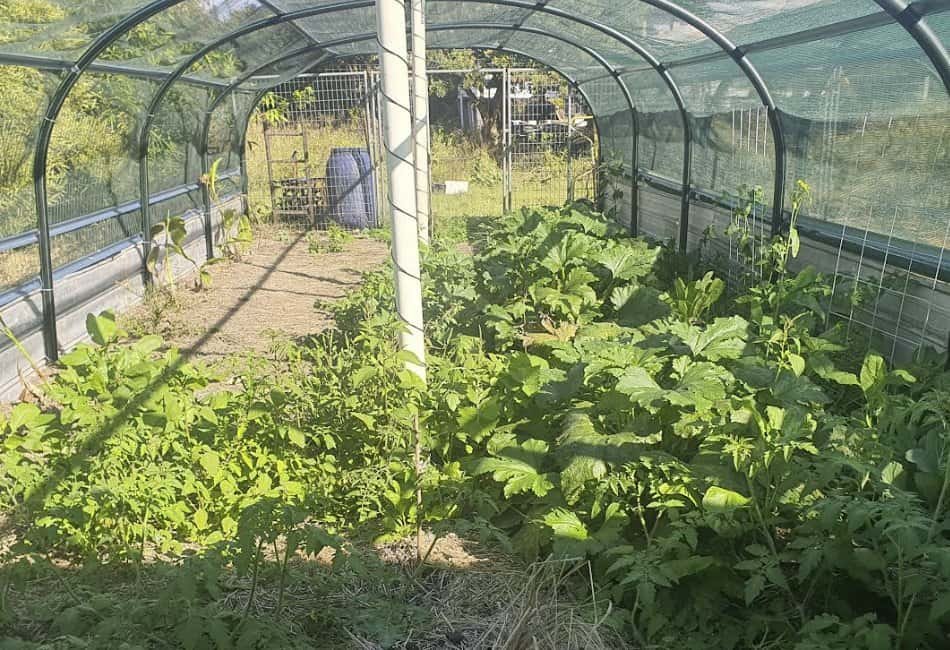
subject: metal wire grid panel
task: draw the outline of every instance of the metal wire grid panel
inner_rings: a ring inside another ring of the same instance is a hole
[[[830,305],[833,318],[842,323],[849,338],[884,353],[893,360],[904,360],[929,349],[942,349],[947,343],[947,326],[950,321],[950,289],[939,271],[941,259],[936,262],[938,270],[927,273],[919,269],[913,258],[927,246],[918,242],[899,241],[896,235],[901,224],[914,218],[916,206],[905,204],[895,206],[889,215],[879,214],[874,203],[864,204],[865,215],[856,214],[842,225],[836,251],[834,242],[829,243],[834,260],[834,269],[831,276],[833,290]],[[950,242],[950,227],[944,227],[939,256]],[[883,225],[886,234],[874,235],[869,228],[873,224]],[[872,255],[872,251],[882,249],[883,257]],[[812,258],[816,253],[807,251]]]
[[[526,206],[559,205],[569,200],[594,197],[594,180],[597,161],[596,130],[586,101],[561,77],[554,72],[531,70],[506,70],[505,80],[506,138],[506,208],[513,209]]]
[[[525,206],[558,205],[573,198],[594,198],[599,145],[594,120],[586,100],[559,75],[551,71],[532,69],[430,71],[433,86],[437,89],[431,101],[433,207],[437,217],[488,216]],[[385,174],[381,173],[378,73],[373,68],[302,75],[264,94],[249,129],[249,189],[251,208],[271,212],[275,221],[295,223],[318,229],[334,226],[354,230],[384,223]]]
[[[484,69],[479,71],[467,70],[430,70],[430,106],[431,176],[433,185],[431,198],[433,214],[439,218],[496,216],[502,214],[506,170],[503,159],[504,108],[503,104],[506,73],[501,69]]]
[[[249,147],[262,149],[264,156],[248,156],[251,207],[271,211],[275,220],[325,230],[332,224],[347,229],[378,227],[383,221],[381,202],[380,144],[378,120],[378,97],[375,73],[363,70],[352,72],[335,72],[301,75],[264,94],[255,117],[249,128]]]

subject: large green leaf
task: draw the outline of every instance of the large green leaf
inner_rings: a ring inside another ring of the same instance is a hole
[[[655,401],[663,398],[666,393],[644,368],[635,367],[629,369],[621,376],[616,385],[615,390],[627,396],[633,401],[643,406],[648,406]]]
[[[563,283],[556,287],[538,284],[530,286],[529,292],[535,301],[540,303],[548,310],[562,316],[571,316],[574,320],[578,319],[585,307],[595,305],[598,301],[596,293],[590,285],[596,278],[586,269],[578,268],[573,268],[568,273]]]
[[[950,617],[950,592],[945,592],[932,603],[929,614],[929,620],[932,622],[939,622]]]
[[[656,357],[657,351],[653,349],[643,348],[624,342],[596,342],[596,345],[586,345],[582,344],[578,346],[587,362],[584,371],[584,377],[586,381],[603,374],[616,377],[620,377],[630,369],[636,367],[643,367],[652,359]]]
[[[824,352],[820,352],[812,354],[808,358],[808,365],[814,372],[819,377],[826,380],[835,382],[842,385],[860,386],[860,382],[857,376],[853,373],[840,370],[836,368],[832,360]]]
[[[871,354],[866,357],[862,366],[859,379],[862,390],[866,393],[871,393],[881,388],[885,384],[887,374],[885,362],[883,358],[875,354]]]
[[[656,257],[656,249],[638,249],[618,245],[605,248],[595,256],[595,260],[607,269],[613,279],[627,281],[640,278],[650,273],[655,263]]]
[[[663,563],[661,569],[666,577],[675,583],[684,578],[701,572],[717,563],[716,558],[709,556],[695,555],[686,558],[670,560]]]
[[[824,394],[820,388],[804,376],[796,376],[793,372],[781,371],[776,378],[771,387],[771,392],[776,398],[784,403],[823,404],[829,401],[828,397]]]
[[[674,405],[693,406],[699,411],[707,411],[714,402],[725,399],[727,386],[733,382],[733,377],[724,367],[708,362],[692,362],[686,357],[680,357],[673,362],[674,369],[680,377],[674,388],[666,394],[667,400]]]
[[[671,332],[683,341],[690,349],[694,357],[701,357],[711,361],[718,361],[722,359],[738,359],[742,354],[748,334],[749,323],[743,318],[738,316],[723,318],[717,318],[708,326],[704,328],[680,321],[673,323],[670,328]]]
[[[569,232],[547,250],[540,264],[553,273],[561,273],[572,261],[581,261],[585,258],[587,251],[587,241],[585,237],[574,232]]]
[[[551,528],[556,538],[557,537],[575,541],[583,541],[589,539],[589,533],[587,528],[576,513],[562,508],[556,508],[545,515],[543,518],[544,524]]]
[[[9,423],[10,431],[16,432],[23,427],[35,427],[42,416],[42,412],[39,407],[31,403],[24,402],[14,406],[9,417]]]
[[[500,449],[498,457],[480,458],[475,461],[472,467],[472,473],[476,475],[491,473],[495,481],[505,483],[504,491],[505,497],[530,492],[539,497],[545,496],[554,486],[547,474],[540,473],[539,469],[548,450],[547,442],[531,439],[517,446]]]
[[[565,416],[562,427],[562,434],[559,440],[558,455],[562,459],[563,467],[560,474],[561,488],[567,503],[572,504],[576,502],[588,481],[601,479],[607,475],[608,467],[605,459],[606,455],[607,436],[597,432],[589,415],[583,411],[572,411]]]
[[[525,353],[518,353],[511,357],[506,371],[502,378],[505,384],[514,390],[519,390],[527,396],[531,396],[537,394],[543,383],[543,373],[550,366],[543,358]]]
[[[560,216],[559,227],[577,227],[585,233],[601,238],[605,237],[608,233],[608,223],[600,219],[596,219],[573,208],[561,210]]]
[[[660,299],[660,292],[651,287],[642,287],[634,285],[623,285],[615,288],[610,297],[611,304],[617,313],[616,318],[623,325],[631,327],[638,327],[666,317],[671,313],[668,305]]]
[[[750,503],[750,499],[736,492],[716,486],[711,486],[707,490],[703,497],[702,503],[705,509],[712,512],[726,513],[735,511],[746,506]]]
[[[607,516],[608,521],[595,534],[577,513],[563,508],[556,508],[544,514],[541,521],[551,532],[553,551],[556,556],[565,557],[582,557],[596,554],[602,550],[606,544],[614,544],[617,540],[614,522],[622,526],[626,519],[615,513]]]
[[[693,362],[687,357],[679,357],[673,364],[677,381],[672,388],[666,389],[660,386],[644,368],[630,368],[622,374],[615,388],[619,392],[627,396],[633,401],[643,406],[649,406],[659,399],[677,406],[694,406],[699,411],[707,411],[713,403],[726,398],[726,387],[734,381],[732,375],[723,367],[707,362]]]
[[[106,311],[97,316],[93,314],[88,314],[86,318],[86,329],[91,339],[98,345],[106,345],[113,342],[118,337],[118,328],[114,313]]]

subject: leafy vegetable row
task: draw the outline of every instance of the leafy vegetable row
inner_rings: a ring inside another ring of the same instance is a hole
[[[421,527],[477,535],[532,559],[555,555],[590,559],[601,605],[596,615],[645,647],[944,648],[950,621],[950,551],[947,514],[950,379],[934,364],[895,370],[833,324],[830,285],[814,270],[791,271],[799,246],[793,220],[808,188],[799,184],[790,237],[755,246],[738,218],[733,232],[747,259],[729,288],[704,261],[683,275],[684,261],[666,249],[625,235],[610,219],[583,205],[528,211],[493,221],[474,258],[443,242],[427,252],[424,265],[430,372],[427,387],[403,367],[389,269],[367,274],[360,289],[330,307],[336,327],[307,341],[278,344],[271,359],[255,359],[233,378],[184,362],[153,336],[128,344],[110,315],[89,318],[95,344],[66,355],[42,406],[22,404],[0,423],[4,509],[19,522],[23,545],[41,552],[136,564],[157,553],[174,555],[197,544],[253,575],[265,548],[279,537],[307,554],[367,532],[378,538],[401,538]],[[426,454],[418,467],[413,459],[413,437],[418,427]]]

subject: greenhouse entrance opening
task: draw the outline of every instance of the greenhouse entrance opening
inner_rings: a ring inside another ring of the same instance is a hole
[[[558,205],[577,199],[595,200],[600,149],[595,121],[585,96],[556,72],[542,68],[430,70],[431,171],[433,212],[440,217],[488,216],[523,207]],[[386,219],[379,97],[379,71],[375,68],[300,74],[263,94],[248,128],[247,151],[250,211],[271,216],[275,222],[322,230],[334,227],[352,230],[382,226]]]

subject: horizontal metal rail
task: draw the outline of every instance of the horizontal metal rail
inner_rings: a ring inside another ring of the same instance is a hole
[[[842,36],[894,24],[894,18],[883,11],[740,45],[738,49],[747,54],[809,43],[838,36]],[[71,69],[73,62],[32,54],[22,54],[10,52],[0,52],[0,65],[16,65],[39,69],[59,71]],[[111,73],[158,80],[164,80],[171,73],[117,63],[105,63],[95,62],[86,69],[91,72]],[[918,16],[924,17],[950,11],[950,0],[920,0],[909,3],[910,10]],[[665,67],[672,68],[728,58],[728,52],[716,51],[705,54],[664,62]],[[210,87],[226,87],[229,83],[188,75],[181,78],[183,82]],[[649,66],[636,65],[632,66],[616,66],[619,73],[624,74],[651,70]],[[278,15],[287,13],[274,3],[262,0],[260,3]],[[603,74],[580,80],[579,84],[613,76],[608,74]],[[293,21],[292,24],[315,43],[314,39]]]
[[[0,52],[0,65],[6,65],[26,67],[43,70],[56,71],[71,70],[74,64],[72,61],[66,61],[35,55]],[[89,65],[86,70],[94,73],[113,74],[158,81],[166,79],[171,73],[163,71],[111,63],[101,63],[97,62]],[[186,75],[180,79],[185,83],[201,86],[218,88],[228,86],[226,82],[207,79],[192,75]]]
[[[841,247],[845,251],[861,254],[878,262],[904,269],[928,278],[935,278],[942,282],[950,282],[950,260],[944,251],[938,247],[848,226],[812,217],[798,216],[797,229],[800,235],[815,242]],[[638,176],[647,186],[679,198],[683,186],[671,179],[640,169]],[[718,194],[693,188],[690,192],[690,198],[710,206],[731,211],[737,207],[739,200],[729,200]]]
[[[327,71],[329,72],[311,73],[304,73],[293,77],[296,79],[304,79],[320,77],[328,77],[349,76],[354,73],[351,71]],[[428,74],[466,74],[471,72],[471,69],[445,69],[431,68],[427,70]],[[283,78],[283,75],[253,75],[248,81],[254,82],[259,80],[263,81],[267,80]],[[479,72],[484,74],[495,73],[502,73],[506,69],[500,68],[479,68]],[[514,73],[536,72],[537,68],[509,68],[508,71]],[[335,55],[334,59],[345,58],[351,55]],[[477,46],[483,49],[495,49],[494,47],[484,46]],[[429,48],[430,50],[435,49],[457,49],[455,48]],[[514,53],[512,50],[505,48],[504,52]],[[534,58],[534,56],[522,55],[528,58]],[[474,43],[472,47],[477,47]]]
[[[55,269],[53,273],[54,280],[60,280],[70,275],[83,271],[132,247],[141,244],[143,240],[141,233],[136,234],[121,240]],[[27,281],[0,293],[0,308],[39,291],[41,287],[41,283],[38,277]],[[227,203],[241,196],[240,192],[224,196],[221,203]],[[196,209],[186,211],[183,216],[187,218],[199,215],[201,211]],[[71,307],[66,304],[66,312]]]
[[[121,217],[133,213],[141,208],[141,201],[135,200],[112,207],[70,219],[54,225],[50,226],[50,236],[54,237],[74,232],[93,225]],[[26,232],[0,239],[0,253],[10,252],[19,249],[38,244],[38,231],[34,229]],[[200,185],[196,183],[179,186],[151,195],[149,199],[149,205],[157,205],[200,189]],[[240,175],[241,169],[233,169],[222,173],[219,178],[223,180]]]
[[[128,248],[139,244],[142,240],[141,234],[137,234],[131,237],[122,240],[54,270],[53,275],[54,280],[58,280],[91,267],[91,266],[116,255]],[[41,283],[38,277],[22,283],[11,289],[0,293],[0,308],[5,306],[19,299],[25,298],[41,289]]]

